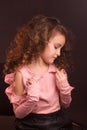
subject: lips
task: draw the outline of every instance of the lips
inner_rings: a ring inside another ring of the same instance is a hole
[[[58,58],[56,57],[58,56],[54,57],[54,59]]]

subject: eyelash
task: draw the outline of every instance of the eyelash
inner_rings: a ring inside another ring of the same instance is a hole
[[[55,49],[58,49],[58,47],[55,47]]]
[[[55,45],[55,49],[57,49],[61,47],[56,47]]]

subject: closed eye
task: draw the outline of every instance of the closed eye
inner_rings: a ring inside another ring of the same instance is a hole
[[[58,49],[60,47],[56,47],[55,45],[55,49]]]
[[[62,47],[60,44],[59,46],[55,46],[55,49],[58,49]]]
[[[60,44],[56,44],[54,45],[55,49],[61,49],[63,46]]]

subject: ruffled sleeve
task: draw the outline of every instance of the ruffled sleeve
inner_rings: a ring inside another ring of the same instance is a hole
[[[75,87],[72,87],[69,83],[67,78],[67,74],[65,74],[65,80],[64,80],[60,82],[57,80],[56,79],[56,84],[59,92],[60,94],[60,100],[61,104],[65,107],[68,107],[70,104],[72,100],[72,98],[71,93],[74,88]]]
[[[10,85],[6,88],[5,92],[8,97],[8,98],[10,101],[10,103],[18,105],[16,104],[18,104],[22,102],[23,102],[24,99],[22,99],[22,96],[17,96],[14,91],[14,81],[15,73],[10,73],[12,74],[7,74],[5,77],[5,83],[9,84]]]
[[[27,86],[26,83],[27,85],[27,80],[29,76],[26,74],[25,76],[25,73],[22,73],[24,86],[25,86],[25,89],[22,95],[20,96],[16,95],[14,91],[15,78],[15,74],[13,73],[11,74],[9,74],[5,76],[5,82],[9,84],[10,85],[6,88],[5,92],[8,97],[10,101],[10,103],[14,104],[13,105],[13,109],[14,113],[17,118],[23,118],[31,112],[32,112],[32,111],[34,108],[36,104],[39,100],[39,86],[38,84],[34,85]]]
[[[13,89],[14,77],[15,74],[13,73],[9,74],[8,73],[5,77],[5,83],[9,84],[10,85],[6,88],[5,92],[8,97],[11,103],[12,101]]]
[[[72,100],[72,98],[71,93],[74,88],[75,87],[69,86],[71,85],[67,82],[69,81],[66,81],[58,85],[58,89],[60,94],[60,101],[61,105],[65,107],[65,108],[69,107]],[[60,88],[60,89],[59,90],[59,88]]]

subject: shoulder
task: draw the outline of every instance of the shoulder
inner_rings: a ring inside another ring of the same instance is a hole
[[[27,66],[25,65],[23,66],[18,68],[17,71],[23,73],[27,72]]]
[[[16,80],[22,79],[22,75],[20,71],[16,71],[15,74],[15,80],[18,79]]]
[[[32,77],[32,75],[29,71],[27,65],[26,65],[22,67],[17,70],[15,76],[16,79],[22,81],[24,85],[26,85],[26,81],[30,78]]]
[[[26,66],[25,66],[18,68],[15,73],[15,80],[23,80],[24,78],[27,74]]]

